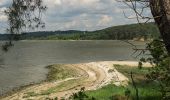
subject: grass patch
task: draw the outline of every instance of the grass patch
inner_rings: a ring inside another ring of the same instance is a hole
[[[40,95],[34,92],[26,92],[28,93],[24,93],[27,95],[23,96],[23,98],[27,98],[32,97]]]
[[[49,71],[47,75],[47,81],[52,81],[66,79],[64,78],[77,77],[78,75],[78,73],[76,69],[70,66],[66,66],[61,64],[57,64],[55,65],[51,65],[46,67],[50,70]]]
[[[57,65],[52,65],[45,67],[49,69],[49,71],[47,75],[47,81],[51,81],[62,80],[67,78],[78,77],[79,73],[74,67],[74,66],[69,65],[69,66],[61,64],[55,64]],[[72,79],[56,86],[43,91],[41,91],[40,95],[49,95],[49,94],[53,93],[69,88],[73,86],[75,86],[81,81],[76,79]]]
[[[52,93],[58,92],[66,89],[66,90],[72,87],[76,86],[76,85],[78,81],[79,80],[73,79],[68,81],[67,81],[57,86],[53,87],[41,92],[41,95],[48,95]]]
[[[117,87],[112,84],[108,85],[100,89],[93,91],[87,91],[86,93],[88,96],[96,98],[98,100],[110,100],[110,97],[114,95],[120,94],[120,95],[124,94],[124,87]]]
[[[86,93],[89,97],[93,97],[97,100],[115,100],[115,98],[123,98],[121,99],[117,99],[120,100],[125,100],[125,92],[128,88],[129,89],[131,93],[130,94],[130,100],[135,100],[135,91],[132,86],[132,85],[127,86],[129,87],[118,87],[112,84],[108,85],[100,89],[93,91],[87,91]],[[138,87],[139,92],[139,96],[140,100],[161,100],[160,96],[161,94],[153,89],[152,87]]]
[[[62,83],[54,87],[53,87],[41,92],[41,95],[49,95],[49,94],[61,91],[68,90],[75,87],[79,86],[79,84],[81,84],[85,83],[84,79],[86,79],[85,75],[84,77],[76,79],[72,79]]]
[[[141,69],[140,69],[136,66],[137,67],[133,67],[125,65],[117,65],[117,64],[113,66],[121,73],[130,79],[131,79],[131,75],[130,77],[131,73],[130,75],[131,71],[133,73],[133,77],[135,81],[135,82],[139,82],[150,81],[146,79],[148,78],[144,77],[147,76],[145,75],[149,73],[149,68],[145,67],[144,67]]]
[[[130,76],[130,73],[132,70],[134,78],[135,81],[139,92],[139,96],[140,100],[161,100],[161,94],[159,91],[158,93],[159,87],[157,83],[147,80],[145,76],[148,72],[148,68],[146,68],[138,69],[138,67],[134,67],[118,65],[114,65],[115,68],[120,72],[129,78],[129,80],[131,80]],[[96,98],[96,100],[125,100],[128,98],[125,95],[125,93],[128,89],[130,92],[130,100],[135,100],[135,91],[131,83],[131,81],[127,87],[118,87],[112,84],[106,86],[100,89],[93,91],[86,91],[86,93],[88,96]]]

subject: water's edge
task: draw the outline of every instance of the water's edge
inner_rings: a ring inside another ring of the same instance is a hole
[[[130,45],[127,44],[123,42],[113,40],[105,41],[99,40],[101,41],[95,41],[90,40],[92,41],[25,41],[17,42],[13,48],[5,55],[4,69],[0,69],[0,79],[1,83],[0,84],[0,88],[2,92],[0,95],[0,97],[12,94],[25,88],[33,85],[43,83],[41,82],[46,82],[46,78],[47,70],[49,70],[44,67],[45,66],[56,64],[83,63],[87,62],[100,61],[109,61],[122,60],[120,61],[128,60],[132,60],[130,53],[132,53]],[[145,43],[138,42],[134,42],[141,47]],[[3,88],[5,87],[9,87],[9,89],[5,90]]]

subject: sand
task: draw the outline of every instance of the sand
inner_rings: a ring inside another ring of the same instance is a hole
[[[137,66],[138,64],[138,62],[132,61],[102,61],[98,62],[81,63],[77,64],[62,64],[69,67],[74,67],[79,73],[78,77],[71,77],[66,79],[53,81],[54,82],[44,82],[40,84],[34,85],[26,88],[2,99],[3,100],[25,100],[29,99],[38,100],[45,100],[45,98],[53,98],[58,97],[58,99],[64,98],[68,98],[70,96],[74,93],[78,92],[82,87],[85,87],[85,90],[95,90],[100,88],[109,84],[113,84],[119,86],[124,85],[122,86],[126,86],[128,83],[128,78],[124,76],[124,75],[120,73],[114,68],[114,64],[133,66]],[[144,66],[151,67],[151,66],[149,63],[145,63]],[[34,96],[28,96],[29,93],[34,93]],[[50,92],[45,94],[44,91],[50,91]],[[61,86],[64,85],[65,83],[65,86]]]

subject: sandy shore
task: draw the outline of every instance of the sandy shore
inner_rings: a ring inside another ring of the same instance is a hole
[[[77,71],[79,75],[76,77],[72,77],[61,80],[57,80],[52,82],[44,82],[40,84],[35,85],[28,87],[9,96],[1,99],[2,100],[26,100],[30,99],[37,100],[44,100],[47,98],[53,98],[58,97],[59,99],[63,97],[66,98],[67,98],[74,93],[80,90],[80,88],[85,87],[86,90],[95,90],[104,86],[108,84],[112,83],[118,86],[121,85],[127,85],[128,81],[128,78],[124,76],[124,75],[120,73],[114,68],[114,64],[123,65],[133,66],[137,66],[138,64],[138,62],[132,61],[102,61],[100,62],[81,63],[79,64],[63,64],[63,65],[68,67],[75,68]],[[145,63],[144,66],[150,67],[152,66],[148,63]]]

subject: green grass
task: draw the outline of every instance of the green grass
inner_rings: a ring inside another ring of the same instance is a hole
[[[112,100],[111,98],[115,96],[119,96],[123,98],[125,97],[125,92],[128,88],[131,92],[130,97],[132,100],[135,98],[135,91],[132,86],[132,85],[127,86],[129,87],[118,87],[112,84],[108,85],[100,89],[93,91],[87,91],[86,93],[88,96],[96,98],[98,100]],[[145,87],[138,87],[140,100],[158,100],[162,99],[160,97],[161,94],[159,92],[155,91],[156,90],[152,87],[154,86],[153,84],[151,88],[151,85],[150,87],[146,86],[147,87],[143,86]],[[121,100],[123,100],[122,98]]]
[[[137,82],[150,81],[148,80],[147,80],[146,76],[145,78],[146,74],[150,73],[149,72],[149,68],[145,67],[144,67],[141,69],[137,68],[139,67],[134,67],[123,65],[114,65],[114,66],[119,72],[123,74],[130,79],[131,79],[131,75],[130,77],[131,71],[133,73],[133,77],[136,82]]]
[[[69,88],[77,86],[78,82],[78,80],[74,79],[67,81],[61,84],[54,87],[48,89],[44,91],[41,91],[41,95],[49,95],[49,94],[61,91],[69,89]]]
[[[51,65],[46,67],[50,70],[49,71],[47,75],[47,81],[51,81],[60,80],[68,78],[75,77],[78,75],[79,75],[77,71],[73,68],[72,68],[69,66],[65,66],[61,64],[57,64],[55,65]]]
[[[117,87],[111,84],[109,85],[108,85],[100,89],[93,91],[87,91],[86,93],[88,96],[96,98],[98,100],[109,100],[111,96],[118,94],[123,95],[121,94],[125,94],[124,93],[125,88],[123,87]]]
[[[145,75],[148,73],[148,68],[143,68],[139,70],[138,67],[123,66],[119,65],[114,65],[117,70],[122,73],[130,79],[130,74],[131,70],[133,73],[133,77],[135,81],[139,92],[139,96],[140,100],[161,100],[161,94],[162,93],[158,92],[159,88],[159,86],[155,83],[146,79]],[[118,87],[112,84],[110,84],[100,89],[93,91],[87,91],[86,93],[88,96],[96,98],[96,100],[123,100],[127,99],[125,95],[125,91],[130,90],[130,100],[135,100],[136,95],[134,94],[136,93],[130,81],[129,84],[127,87]]]
[[[36,96],[40,95],[34,92],[28,92],[24,94],[26,95],[22,97],[24,98],[33,97]]]

